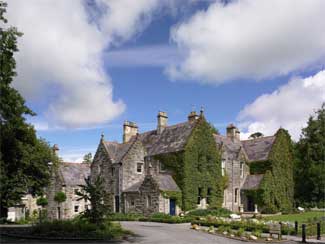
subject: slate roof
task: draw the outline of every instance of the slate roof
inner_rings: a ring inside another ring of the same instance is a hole
[[[266,160],[268,157],[270,151],[275,140],[275,136],[266,136],[268,137],[263,137],[249,140],[245,140],[241,141],[242,144],[247,155],[249,161],[259,161]]]
[[[243,185],[241,189],[244,190],[253,190],[258,189],[259,186],[262,180],[264,175],[262,174],[258,174],[254,175],[249,175],[247,176]]]
[[[88,177],[90,174],[90,165],[85,163],[72,163],[62,162],[59,167],[59,171],[63,179],[65,185],[68,186],[75,186],[82,185],[85,183],[84,179]]]
[[[160,174],[158,175],[154,175],[153,178],[157,183],[159,187],[160,190],[165,191],[181,191],[172,177],[171,175],[165,174]],[[141,185],[142,185],[143,181],[142,181],[134,184],[125,190],[123,191],[126,192],[138,192]]]
[[[180,191],[180,190],[176,183],[172,177],[171,175],[165,174],[161,174],[155,177],[154,177],[158,183],[159,187],[160,190],[167,191]]]
[[[240,141],[236,140],[234,140],[234,141],[229,138],[228,138],[225,136],[214,134],[214,136],[217,146],[221,148],[222,147],[226,152],[229,159],[232,160],[237,159],[239,155],[240,150],[242,149],[242,145]]]
[[[147,156],[150,156],[167,153],[180,151],[183,150],[186,143],[196,123],[194,122],[186,122],[168,126],[164,129],[162,133],[157,134],[157,130],[154,130],[142,133],[132,137],[129,142],[125,143],[121,143],[105,141],[104,144],[107,152],[114,163],[119,163],[123,157],[128,151],[132,145],[136,140],[139,140],[145,148],[147,152]]]
[[[112,161],[112,163],[119,163],[123,157],[127,152],[131,146],[134,140],[134,139],[126,143],[121,143],[105,141],[104,144],[107,151]]]
[[[179,151],[183,150],[186,143],[192,131],[196,124],[195,122],[185,122],[166,127],[161,134],[157,134],[157,131],[155,130],[143,133],[138,136],[139,139],[147,150],[148,156],[156,155]]]

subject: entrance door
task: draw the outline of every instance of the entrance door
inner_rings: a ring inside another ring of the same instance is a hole
[[[247,196],[247,211],[249,212],[253,212],[254,210],[254,202],[253,197],[249,196]]]
[[[175,215],[176,213],[176,200],[174,199],[169,199],[170,206],[170,210],[169,211],[170,215]]]
[[[120,211],[119,206],[119,196],[115,196],[115,212],[119,212]]]

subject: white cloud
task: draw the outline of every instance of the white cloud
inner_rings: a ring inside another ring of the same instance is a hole
[[[265,135],[272,135],[281,127],[287,129],[295,141],[299,138],[302,128],[306,126],[306,123],[310,115],[313,115],[314,111],[320,108],[325,101],[325,69],[312,76],[305,78],[293,78],[285,85],[278,88],[277,90],[270,94],[264,94],[260,96],[252,103],[247,105],[239,114],[238,119],[241,123],[241,127],[246,130],[246,133],[242,133],[244,139],[246,138],[251,134],[258,131],[263,133]]]
[[[18,76],[15,80],[14,85],[23,95],[28,100],[33,99],[34,102],[48,100],[49,104],[45,114],[50,126],[79,127],[91,126],[95,124],[107,122],[121,114],[125,109],[125,104],[120,100],[113,99],[113,88],[111,79],[103,68],[103,52],[112,45],[117,45],[132,38],[150,22],[151,14],[161,6],[159,0],[143,0],[139,1],[127,0],[95,0],[96,5],[86,7],[86,2],[81,0],[66,1],[62,0],[32,0],[28,1],[12,0],[8,2],[7,16],[10,24],[16,27],[25,34],[19,40],[19,51],[16,56]]]
[[[307,67],[323,60],[325,56],[325,1],[321,0],[242,0],[231,2],[225,5],[219,1],[212,3],[206,11],[200,11],[193,15],[190,19],[179,24],[171,30],[171,40],[176,43],[180,50],[185,53],[186,57],[180,65],[169,67],[168,72],[172,79],[194,79],[207,83],[218,84],[236,79],[259,79],[287,74],[295,70]]]
[[[165,67],[173,63],[179,62],[180,56],[176,48],[172,46],[166,45],[149,45],[147,46],[143,46],[110,51],[105,54],[105,58],[108,60],[107,65],[110,67]]]

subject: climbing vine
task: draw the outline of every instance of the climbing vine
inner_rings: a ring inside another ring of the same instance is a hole
[[[259,161],[251,162],[249,165],[250,170],[250,174],[264,174],[267,170],[271,170],[271,164],[269,160],[264,160],[266,161]]]
[[[175,199],[176,203],[176,205],[181,206],[182,204],[182,192],[176,191],[161,191],[162,196],[165,198],[171,199]]]
[[[291,140],[289,135],[287,131],[283,129],[279,129],[276,134],[276,138],[268,158],[268,164],[266,163],[264,165],[269,165],[266,170],[262,181],[259,190],[255,192],[255,199],[259,206],[262,206],[262,212],[272,213],[282,211],[291,211],[293,206],[294,189],[293,172],[293,148]]]
[[[155,158],[162,162],[163,162],[167,169],[171,170],[175,181],[182,191],[182,209],[185,210],[195,209],[197,207],[197,203],[200,190],[200,197],[208,199],[209,203],[209,207],[221,207],[223,198],[223,180],[221,174],[221,161],[220,152],[217,150],[216,143],[213,136],[213,129],[206,121],[203,115],[197,122],[196,126],[193,130],[191,135],[186,144],[184,151],[175,153],[171,153],[164,155],[159,155]]]

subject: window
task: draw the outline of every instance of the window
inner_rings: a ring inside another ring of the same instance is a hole
[[[224,190],[224,203],[226,206],[227,200],[227,190]]]
[[[202,193],[202,188],[198,188],[198,195],[197,204],[200,204],[201,203]]]
[[[142,163],[137,163],[137,168],[136,169],[137,173],[142,173],[142,169],[143,165]]]
[[[85,210],[88,210],[89,208],[89,206],[87,205],[85,205]]]
[[[114,176],[115,172],[115,168],[113,166],[111,169],[111,175]]]
[[[240,177],[243,178],[244,176],[244,163],[242,162],[240,162]]]
[[[147,208],[149,208],[151,205],[151,197],[152,196],[148,195],[147,194],[146,203]]]
[[[221,170],[222,176],[225,176],[225,172],[226,160],[224,159],[222,159],[221,166],[222,172]]]
[[[167,169],[164,163],[160,162],[159,161],[160,168],[160,172],[165,172]]]
[[[210,204],[211,200],[212,190],[212,188],[208,188],[207,191],[207,204]]]
[[[79,189],[77,188],[74,189],[74,193],[77,197],[78,195],[77,194],[79,191]]]
[[[235,188],[235,203],[239,202],[238,201],[238,193],[239,189],[237,188]]]
[[[131,197],[130,204],[132,207],[135,206],[135,202],[134,198],[132,198]]]
[[[77,213],[79,212],[79,207],[80,206],[76,205],[74,207],[74,212]]]

